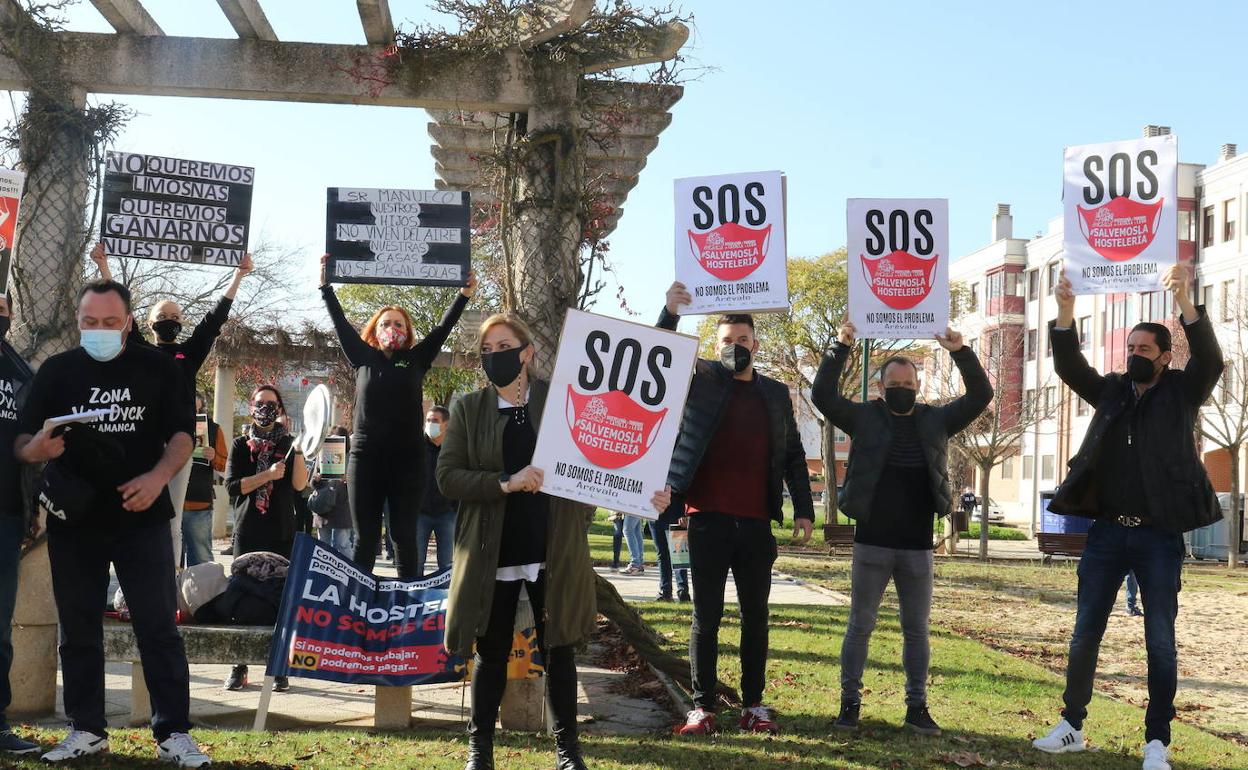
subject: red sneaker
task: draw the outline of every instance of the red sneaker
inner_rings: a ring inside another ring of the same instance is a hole
[[[774,735],[779,734],[779,728],[774,710],[760,703],[743,709],[739,723],[740,731],[745,732],[764,732]]]
[[[687,714],[686,722],[675,729],[676,735],[702,735],[716,732],[715,715],[700,708],[696,708]]]

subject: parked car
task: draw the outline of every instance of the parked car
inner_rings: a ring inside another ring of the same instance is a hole
[[[990,525],[995,524],[1004,524],[1005,520],[1005,515],[1003,510],[999,504],[989,496],[988,503],[988,520]],[[983,497],[977,495],[976,500],[976,508],[972,515],[971,521],[975,522],[979,521],[982,511],[982,506]]]

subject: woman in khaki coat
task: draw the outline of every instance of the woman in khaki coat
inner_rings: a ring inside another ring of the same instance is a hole
[[[493,770],[493,731],[505,684],[517,604],[523,592],[530,598],[547,675],[547,696],[556,738],[558,770],[583,770],[576,730],[577,683],[573,647],[589,638],[596,618],[595,588],[586,534],[592,511],[586,506],[540,493],[543,472],[530,464],[548,383],[530,378],[526,369],[533,356],[532,336],[526,324],[512,313],[492,316],[481,325],[479,340],[483,368],[492,385],[462,397],[454,405],[435,475],[444,495],[459,502],[445,645],[452,652],[466,658],[475,650],[467,770]]]

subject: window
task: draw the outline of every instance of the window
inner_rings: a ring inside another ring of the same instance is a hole
[[[1226,242],[1235,239],[1235,230],[1237,215],[1237,199],[1232,199],[1223,202],[1223,230],[1222,241]]]
[[[978,308],[979,283],[972,283],[970,287],[968,302],[968,312],[976,312]]]
[[[1210,206],[1204,208],[1202,220],[1202,237],[1201,239],[1202,247],[1211,247],[1214,243],[1214,207]]]
[[[1049,418],[1057,407],[1057,395],[1055,386],[1046,386],[1043,391],[1043,398],[1042,405],[1044,417]]]
[[[1054,477],[1054,455],[1044,455],[1041,459],[1042,463],[1041,468],[1041,480],[1052,480]]]
[[[1235,309],[1234,294],[1234,279],[1221,282],[1220,295],[1221,321],[1229,322],[1234,320]]]
[[[1081,398],[1076,398],[1076,416],[1082,417],[1087,416],[1090,412],[1089,404]]]
[[[1193,211],[1181,210],[1178,212],[1177,233],[1178,239],[1182,241],[1195,241],[1195,227],[1196,219]]]
[[[1085,316],[1078,319],[1078,332],[1080,340],[1080,349],[1086,351],[1090,348],[1091,342],[1091,316]]]
[[[1013,457],[1004,459],[1001,466],[1001,479],[1013,479]]]
[[[987,291],[987,300],[991,300],[1002,296],[1003,288],[1003,273],[997,272],[988,276]]]
[[[1144,293],[1141,297],[1141,321],[1160,321],[1169,318],[1173,312],[1173,296],[1170,292],[1162,291]]]
[[[1213,294],[1213,285],[1204,285],[1201,291],[1201,296],[1202,298],[1201,303],[1208,307],[1212,305],[1214,299]]]
[[[973,338],[966,342],[966,344],[977,356],[979,353],[979,342],[978,338]]]
[[[1031,389],[1024,389],[1022,396],[1021,411],[1024,419],[1031,419],[1035,413],[1035,390]],[[1029,476],[1024,477],[1029,478]]]
[[[1022,277],[1020,273],[1013,272],[1005,274],[1005,296],[1023,296],[1023,288]]]
[[[1026,360],[1033,361],[1037,359],[1037,330],[1031,329],[1027,331],[1025,344],[1026,350]]]
[[[1034,269],[1027,272],[1027,300],[1036,300],[1039,296],[1039,269]]]
[[[1221,382],[1221,402],[1224,406],[1228,406],[1232,404],[1236,401],[1235,380],[1235,362],[1231,361],[1226,361]]]
[[[1025,480],[1029,480],[1033,478],[1034,474],[1034,457],[1030,456],[1024,456],[1022,464],[1022,478]]]
[[[1053,294],[1060,275],[1060,267],[1059,263],[1055,262],[1047,265],[1047,294]]]
[[[834,441],[837,443],[842,443],[848,440],[848,435],[839,429],[835,429],[834,436]]]

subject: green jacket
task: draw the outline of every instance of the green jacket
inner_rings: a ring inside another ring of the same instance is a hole
[[[489,619],[499,555],[506,496],[501,489],[498,476],[504,471],[502,445],[506,418],[498,413],[498,392],[491,385],[460,398],[451,408],[451,417],[436,470],[437,483],[445,496],[459,502],[445,642],[447,649],[463,658],[471,655],[476,638],[484,635]],[[545,610],[545,646],[556,647],[577,644],[589,638],[596,620],[595,580],[586,539],[593,509],[579,503],[551,496],[548,529]],[[538,429],[549,383],[535,380],[530,383],[529,415]]]

